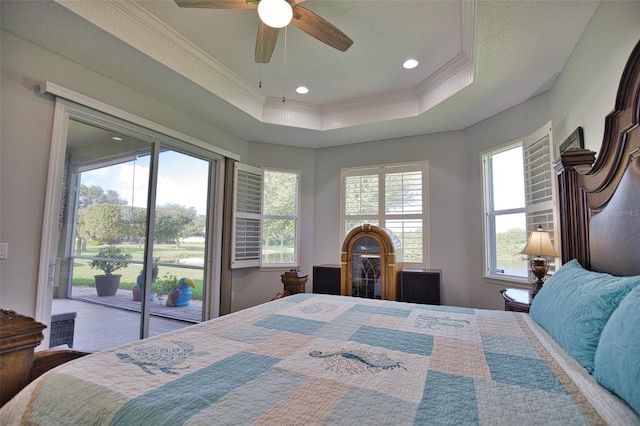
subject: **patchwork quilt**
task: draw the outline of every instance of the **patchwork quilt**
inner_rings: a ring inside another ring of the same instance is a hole
[[[139,341],[78,359],[47,373],[24,390],[0,410],[0,424],[111,424],[128,425],[355,424],[360,425],[449,424],[453,425],[540,424],[578,425],[591,424],[640,424],[640,418],[620,400],[602,387],[524,313],[425,305],[325,295],[297,294],[171,333]]]

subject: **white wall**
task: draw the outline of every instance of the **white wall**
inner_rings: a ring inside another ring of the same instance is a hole
[[[470,299],[470,306],[494,309],[503,307],[503,300],[499,292],[503,288],[511,286],[509,282],[496,284],[484,280],[483,241],[482,188],[482,170],[480,157],[482,152],[515,140],[532,133],[549,121],[549,94],[545,93],[472,126],[465,131],[466,141],[466,165],[469,175],[467,190],[467,209],[469,213],[464,243],[460,243],[470,251],[470,261],[466,265],[470,279],[467,284],[466,290]]]
[[[299,269],[309,274],[309,280],[306,285],[306,292],[312,292],[311,281],[313,258],[313,227],[314,221],[317,216],[314,204],[314,177],[315,173],[314,156],[315,150],[258,143],[250,143],[247,163],[253,166],[280,169],[298,170],[302,173],[300,177],[299,224],[301,237],[299,252],[300,265]],[[232,312],[271,300],[283,287],[280,276],[288,269],[274,269],[246,268],[233,271],[232,302]]]
[[[465,228],[461,225],[467,221],[466,192],[467,171],[465,161],[466,152],[464,132],[443,133],[372,142],[317,150],[316,156],[316,185],[315,189],[316,217],[314,224],[314,236],[315,264],[339,264],[342,241],[340,239],[340,168],[414,161],[429,160],[429,186],[430,226],[428,230],[431,240],[430,268],[443,269],[444,299],[446,303],[465,305],[469,304],[467,287],[468,279],[466,264],[469,260],[469,253],[464,247]]]
[[[54,99],[50,96],[36,95],[33,88],[38,83],[50,81],[98,100],[246,157],[248,149],[248,143],[168,105],[53,53],[4,31],[1,37],[1,100],[0,193],[2,200],[0,207],[0,242],[9,244],[9,258],[0,262],[0,305],[27,315],[34,315],[41,233],[54,108]]]
[[[605,1],[599,6],[553,88],[551,92],[551,110],[557,142],[562,143],[579,125],[584,128],[585,148],[598,151],[602,142],[604,129],[604,117],[613,110],[618,86],[623,68],[634,46],[640,39],[640,1]]]

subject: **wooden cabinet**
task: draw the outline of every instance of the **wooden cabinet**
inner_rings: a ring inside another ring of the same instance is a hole
[[[40,351],[34,354],[35,347],[39,345],[44,337],[42,331],[46,326],[32,318],[21,315],[11,310],[0,309],[0,408],[34,379],[51,369],[66,362],[73,360],[88,354],[88,353],[69,350],[48,350]]]
[[[438,305],[442,304],[441,289],[441,270],[409,269],[403,269],[400,275],[401,278],[400,301],[414,303]]]
[[[318,265],[313,267],[313,282],[312,284],[314,293],[340,295],[341,293],[341,267],[338,265],[330,265]]]
[[[2,309],[0,313],[0,406],[3,405],[31,381],[31,376],[34,360],[34,350],[44,337],[42,331],[46,326],[28,317],[20,315],[13,311]]]

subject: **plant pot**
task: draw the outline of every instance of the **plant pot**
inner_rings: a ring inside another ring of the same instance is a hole
[[[175,289],[169,293],[167,298],[166,305],[173,307],[181,307],[188,306],[190,301],[192,297],[192,291],[190,287],[185,285]]]
[[[98,296],[114,296],[118,290],[120,281],[121,275],[114,275],[98,275],[94,276],[95,280],[96,289]]]
[[[136,280],[136,284],[131,293],[133,294],[133,301],[136,302],[142,302],[142,281],[144,277],[141,273]],[[149,300],[153,302],[153,299],[155,299],[155,293],[152,289],[149,298]]]
[[[132,293],[133,301],[142,301],[142,292],[140,288],[136,286],[132,289]],[[150,301],[154,301],[155,295],[154,297],[154,292],[155,291],[151,290],[150,295]]]

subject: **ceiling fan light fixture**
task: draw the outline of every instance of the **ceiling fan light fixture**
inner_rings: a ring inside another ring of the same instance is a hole
[[[267,25],[274,28],[282,28],[286,26],[291,22],[293,15],[292,6],[285,0],[261,0],[258,5],[258,13],[262,22]]]
[[[300,86],[296,88],[296,92],[300,94],[307,94],[309,93],[309,89],[307,87],[303,86]]]

